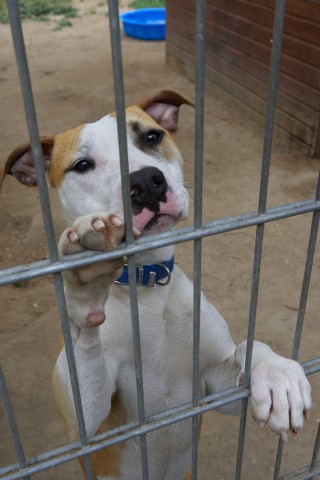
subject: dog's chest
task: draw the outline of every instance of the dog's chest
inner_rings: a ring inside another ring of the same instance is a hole
[[[192,325],[189,313],[183,312],[180,307],[168,299],[168,290],[160,288],[144,290],[139,296],[139,319],[146,414],[149,415],[190,400],[190,396],[192,377],[192,358],[190,354],[192,347]],[[106,307],[107,315],[106,328],[103,328],[102,343],[106,352],[112,352],[111,357],[118,362],[117,387],[125,404],[129,417],[136,418],[136,389],[134,353],[131,322],[130,302],[128,296],[116,290],[115,295],[110,295]]]

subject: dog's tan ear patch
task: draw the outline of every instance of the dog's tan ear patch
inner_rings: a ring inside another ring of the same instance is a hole
[[[25,143],[14,149],[8,157],[4,164],[0,168],[0,189],[6,175],[7,174],[13,175],[18,181],[27,186],[36,186],[37,182],[36,173],[30,143]],[[41,145],[45,170],[48,171],[50,166],[51,154],[54,143],[54,136],[46,136],[40,138]]]
[[[184,104],[186,104],[194,107],[194,103],[189,100],[177,92],[172,90],[161,90],[155,94],[145,97],[141,99],[137,102],[137,106],[145,110],[153,103],[164,103],[179,107]]]
[[[177,130],[179,107],[184,104],[195,107],[193,103],[183,96],[176,92],[171,90],[162,90],[154,95],[146,97],[138,101],[137,105],[156,121],[160,126],[172,133]]]

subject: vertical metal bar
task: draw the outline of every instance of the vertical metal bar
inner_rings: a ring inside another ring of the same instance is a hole
[[[23,448],[21,439],[15,418],[12,406],[3,371],[0,364],[0,392],[4,406],[4,410],[6,415],[14,446],[16,453],[17,458],[20,468],[26,468],[27,464]],[[30,476],[25,476],[22,480],[30,480]]]
[[[142,426],[146,421],[144,399],[143,374],[142,365],[141,348],[140,333],[139,318],[137,296],[137,290],[135,268],[135,260],[133,254],[128,257],[129,290],[132,320],[133,342],[135,357],[135,366],[137,390],[138,412],[139,425]],[[142,476],[143,480],[148,480],[149,478],[148,458],[147,441],[146,433],[140,436],[140,443],[142,466]]]
[[[15,51],[26,115],[29,133],[36,172],[42,211],[50,257],[51,261],[56,262],[59,258],[55,237],[52,216],[45,174],[41,145],[39,138],[39,134],[28,65],[19,11],[18,0],[7,0],[7,4]],[[64,295],[63,283],[61,274],[55,274],[54,280],[64,338],[74,400],[81,444],[83,446],[88,445],[84,419],[75,361],[71,336],[67,312]],[[86,475],[87,480],[92,480],[92,473],[88,455],[83,457]]]
[[[201,292],[201,256],[202,244],[201,239],[194,241],[194,285],[193,308],[193,382],[192,403],[194,407],[197,406],[199,399],[199,371],[200,357],[199,353],[200,347],[200,326]],[[197,480],[198,449],[199,427],[199,418],[198,415],[192,417],[192,480]]]
[[[320,211],[315,211],[313,214],[310,232],[306,259],[299,306],[294,340],[292,352],[292,358],[297,361],[299,351],[305,314],[306,307],[308,296],[313,263],[317,239],[320,215]],[[278,446],[274,471],[274,480],[278,480],[280,473],[283,449],[284,445],[283,440],[279,438]],[[319,200],[320,196],[320,174],[319,172],[316,194],[316,200]]]
[[[319,210],[313,213],[306,260],[301,293],[295,334],[292,353],[292,357],[294,360],[298,360],[298,356],[302,333],[304,319],[307,301],[314,258],[315,251],[318,232],[320,214]],[[317,186],[315,200],[318,201],[320,197],[320,173],[319,173]]]
[[[279,76],[283,29],[285,13],[285,8],[286,0],[277,0],[276,2],[271,56],[268,91],[268,98],[265,133],[263,152],[263,159],[261,175],[259,201],[258,213],[265,212],[267,199],[268,182],[269,178],[271,152],[273,136],[274,116],[275,118],[277,93]]]
[[[260,272],[262,252],[264,229],[264,225],[257,226],[256,235],[253,268],[250,305],[249,314],[249,321],[247,339],[247,347],[245,372],[250,372],[245,375],[244,382],[245,389],[250,387],[250,375],[252,355],[254,336],[254,331],[257,307],[259,287]],[[248,403],[248,398],[242,400],[240,422],[237,457],[235,480],[240,480],[243,460],[244,446],[246,423]]]
[[[205,84],[205,40],[206,18],[206,0],[196,1],[196,56],[197,60],[196,67],[196,90],[195,94],[196,98],[195,127],[195,174],[194,209],[194,228],[201,228],[202,224],[203,171],[203,152],[204,130],[204,106]],[[201,266],[202,238],[194,241],[194,285],[193,308],[193,385],[192,400],[193,406],[197,406],[199,399],[199,395],[200,331],[201,295]],[[192,480],[196,480],[197,476],[198,444],[199,430],[199,419],[197,415],[192,418]]]
[[[273,33],[273,38],[270,69],[269,75],[268,98],[262,163],[258,209],[258,214],[265,213],[266,209],[269,178],[270,165],[274,120],[276,108],[277,89],[278,83],[280,64],[282,38],[285,10],[285,0],[277,0],[276,4]],[[249,319],[247,339],[247,349],[245,367],[244,388],[250,388],[250,376],[254,335],[258,297],[263,240],[264,236],[264,224],[257,226],[254,257]],[[242,402],[239,435],[236,471],[235,480],[240,480],[242,467],[248,400],[246,397]]]
[[[196,99],[195,122],[195,182],[194,201],[195,205],[194,218],[194,224],[195,228],[202,228],[202,208],[203,186],[203,159],[204,127],[204,107],[205,85],[205,40],[206,18],[206,0],[201,0],[196,3],[196,19],[197,24],[196,41],[196,56],[197,60],[196,69]]]
[[[317,434],[313,452],[313,454],[310,467],[310,472],[311,472],[316,469],[317,465],[317,459],[319,454],[320,448],[320,425],[319,423]]]
[[[122,195],[126,233],[126,243],[128,245],[134,241],[133,230],[128,158],[124,92],[121,44],[118,1],[116,0],[108,0],[111,41],[113,68],[114,84],[116,107],[121,174],[122,182]],[[127,257],[130,291],[130,301],[132,320],[133,344],[134,348],[136,379],[138,410],[138,418],[140,427],[145,423],[145,413],[143,379],[140,334],[135,267],[134,254]],[[147,439],[145,434],[140,436],[140,441],[142,468],[142,478],[145,480],[149,479],[148,468]]]
[[[131,200],[129,175],[128,154],[125,109],[125,98],[123,82],[123,68],[120,29],[118,0],[108,0],[110,32],[112,55],[115,99],[118,131],[118,138],[120,161],[122,185],[122,196],[126,234],[126,243],[129,244],[133,242],[134,238],[133,233]]]
[[[281,438],[279,438],[276,459],[275,463],[273,480],[278,480],[279,478],[280,471],[282,458],[284,443]]]
[[[61,274],[54,274],[54,282],[62,331],[63,335],[67,360],[69,371],[77,422],[81,446],[83,447],[88,445],[88,440],[86,430],[81,397],[75,359],[72,339],[64,292],[64,288],[62,276]],[[85,455],[82,457],[86,478],[88,480],[93,480],[93,474],[89,455]]]
[[[50,256],[53,261],[58,260],[58,255],[53,225],[52,216],[49,199],[44,166],[35,109],[33,99],[32,89],[23,36],[18,4],[18,0],[7,0],[7,4],[13,41],[14,45],[23,99],[29,134],[36,172],[39,192],[41,203],[42,213]]]

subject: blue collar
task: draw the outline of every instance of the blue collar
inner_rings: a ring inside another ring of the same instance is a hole
[[[168,261],[157,264],[141,266],[140,265],[136,266],[136,277],[137,285],[140,286],[154,287],[156,284],[162,286],[168,285],[171,279],[171,273],[174,267],[174,256]],[[128,271],[128,266],[124,264],[122,275],[114,282],[117,284],[125,285],[129,284]],[[166,279],[161,282],[162,279]]]

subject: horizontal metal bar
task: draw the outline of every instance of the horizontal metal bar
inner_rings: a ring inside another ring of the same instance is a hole
[[[306,466],[302,468],[285,475],[279,478],[279,480],[309,480],[320,477],[320,462],[317,462],[317,464],[316,469],[311,472],[308,470],[310,470],[310,466]]]
[[[310,376],[311,375],[319,372],[320,370],[320,361],[319,364],[318,364],[314,366],[309,368],[305,371],[306,375],[306,376]]]
[[[183,420],[191,418],[196,415],[210,411],[233,402],[241,400],[250,396],[250,391],[239,387],[233,387],[226,390],[202,398],[197,407],[193,408],[191,402],[151,416],[146,418],[146,424],[141,427],[135,422],[123,425],[119,428],[111,430],[95,436],[90,441],[90,445],[82,448],[79,442],[67,445],[27,460],[28,467],[24,469],[19,469],[19,465],[13,464],[0,469],[1,480],[13,480],[42,471],[52,466],[53,467],[100,450],[107,447],[136,437]],[[301,364],[307,375],[314,373],[320,372],[320,357],[315,358]]]
[[[147,250],[194,240],[203,237],[212,236],[258,225],[320,210],[320,201],[308,200],[279,206],[268,209],[265,214],[258,215],[255,211],[206,223],[203,227],[198,229],[188,228],[175,230],[174,232],[163,233],[156,236],[150,236],[139,239],[134,244],[127,247],[123,246],[111,252],[87,252],[61,257],[60,262],[51,262],[48,260],[41,261],[6,269],[0,270],[0,286],[6,285],[19,281],[29,280],[40,276],[44,276],[67,270],[72,268],[85,266],[91,264],[100,262],[104,260],[117,258],[128,255],[140,253]]]

